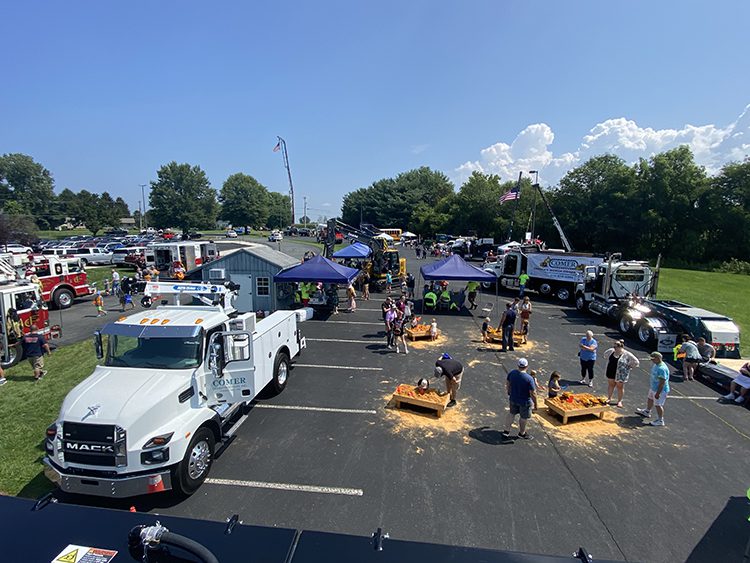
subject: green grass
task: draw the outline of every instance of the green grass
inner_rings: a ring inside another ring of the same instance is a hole
[[[750,276],[745,275],[675,269],[665,269],[661,270],[657,298],[662,299],[673,299],[731,317],[740,328],[742,336],[750,337],[750,302],[745,300],[745,296],[750,294]]]
[[[34,382],[31,366],[25,361],[5,372],[9,382],[0,389],[0,419],[2,426],[0,437],[0,493],[35,498],[51,490],[53,486],[42,474],[42,459],[44,455],[44,440],[46,427],[57,419],[62,401],[69,391],[92,372],[96,363],[96,358],[91,341],[85,341],[55,350],[51,357],[46,357],[45,362],[48,373],[42,381]]]
[[[103,282],[105,278],[109,278],[111,281],[112,271],[112,266],[89,266],[86,270],[88,283],[91,284],[95,283],[98,290],[103,290],[104,286]],[[122,277],[134,275],[135,271],[133,268],[126,268],[118,267],[116,268],[122,279]]]

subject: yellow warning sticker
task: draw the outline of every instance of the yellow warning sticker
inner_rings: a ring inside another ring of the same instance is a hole
[[[109,563],[114,559],[118,552],[114,550],[105,549],[76,545],[71,544],[61,551],[51,563]]]
[[[64,563],[77,563],[77,557],[79,550],[78,548],[72,550],[72,551],[68,551],[67,547],[65,551],[69,552],[63,554],[56,559],[55,558],[55,562]]]

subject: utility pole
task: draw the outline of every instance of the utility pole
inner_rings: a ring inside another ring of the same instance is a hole
[[[140,199],[138,203],[139,209],[139,229],[142,233],[143,229],[143,217],[142,206],[142,202]]]
[[[291,210],[291,224],[295,224],[295,214],[294,191],[288,156],[286,141],[279,136],[277,136],[278,142],[278,146],[280,146],[282,152],[284,164],[287,172],[290,190]]]
[[[147,221],[145,221],[145,214],[147,206],[147,204],[145,198],[145,193],[144,188],[145,188],[147,184],[140,184],[142,195],[143,209],[141,213],[141,232],[143,229],[145,225],[147,228]]]

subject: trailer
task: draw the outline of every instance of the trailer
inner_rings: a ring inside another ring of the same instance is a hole
[[[586,269],[584,281],[578,284],[575,297],[577,309],[607,318],[615,323],[619,331],[624,335],[632,334],[644,345],[656,347],[659,351],[671,353],[678,342],[678,335],[686,333],[695,338],[702,337],[716,349],[718,358],[740,358],[740,330],[731,318],[677,301],[656,299],[659,275],[659,261],[654,269],[645,261],[624,261],[619,254],[612,254],[606,262]]]

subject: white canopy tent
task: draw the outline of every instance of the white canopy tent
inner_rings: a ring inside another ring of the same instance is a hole
[[[401,238],[417,238],[417,235],[411,232],[407,231],[406,231],[401,234]]]

